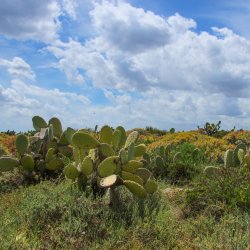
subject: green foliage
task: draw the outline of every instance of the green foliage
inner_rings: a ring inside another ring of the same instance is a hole
[[[230,211],[230,209],[240,209],[250,214],[250,172],[246,168],[242,168],[228,167],[226,168],[222,167],[220,168],[216,168],[216,172],[211,174],[206,174],[200,181],[196,183],[192,189],[188,191],[187,196],[187,204],[190,210],[194,214],[205,209],[207,210],[211,210],[216,216],[220,216],[227,211]]]
[[[0,249],[73,249],[81,249],[83,246],[87,249],[110,249],[115,246],[120,247],[125,246],[133,250],[136,245],[136,238],[142,237],[142,244],[154,247],[156,242],[158,246],[163,245],[169,236],[161,236],[167,238],[162,242],[156,239],[156,235],[160,235],[166,227],[171,221],[169,209],[162,210],[166,205],[159,193],[156,193],[143,202],[139,199],[131,199],[131,193],[124,187],[122,188],[121,197],[122,202],[111,208],[107,206],[107,196],[94,198],[92,196],[86,197],[77,189],[72,189],[70,182],[66,181],[56,185],[50,182],[42,182],[38,185],[29,187],[14,193],[7,205],[5,197],[0,197],[0,225],[4,225],[4,230],[0,230]],[[165,222],[160,223],[156,226],[157,221],[161,221],[165,216]],[[126,239],[132,237],[134,242],[130,242]],[[137,236],[131,236],[135,232]],[[152,239],[154,243],[150,242]]]
[[[218,219],[208,213],[204,213],[195,217],[178,217],[176,208],[163,196],[158,192],[143,201],[131,199],[131,193],[123,187],[121,194],[122,202],[110,208],[106,204],[106,197],[99,197],[94,200],[92,196],[86,197],[77,189],[72,189],[72,185],[69,181],[62,182],[56,185],[47,181],[26,188],[22,188],[15,192],[5,194],[0,196],[0,223],[2,230],[0,230],[0,249],[83,249],[109,249],[192,249],[247,249],[250,244],[250,218],[248,214],[240,212],[230,213]]]
[[[11,136],[16,134],[17,133],[13,130],[8,130],[6,131],[2,131],[1,133]]]
[[[166,130],[162,130],[155,128],[151,126],[148,126],[144,129],[147,129],[145,130],[151,134],[153,134],[161,136],[166,134],[168,132]]]
[[[175,133],[175,128],[171,128],[169,132],[171,133]]]

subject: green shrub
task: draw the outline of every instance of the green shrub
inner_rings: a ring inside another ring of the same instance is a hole
[[[216,215],[219,216],[226,211],[229,211],[237,209],[250,213],[250,171],[246,168],[228,168],[220,167],[216,172],[216,174],[209,176],[203,176],[200,181],[197,182],[192,189],[187,192],[186,202],[188,207],[193,214],[197,213],[199,211],[210,211]]]
[[[147,129],[145,130],[151,134],[155,134],[161,136],[166,134],[168,132],[165,130],[161,130],[157,128],[155,128],[151,126],[148,126],[144,129]]]

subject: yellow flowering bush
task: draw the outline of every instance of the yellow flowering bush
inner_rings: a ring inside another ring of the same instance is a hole
[[[9,155],[10,154],[15,154],[15,142],[16,136],[12,135],[11,136],[9,135],[3,134],[5,133],[0,133],[0,148],[5,151],[5,153]]]
[[[238,140],[243,140],[250,141],[250,131],[241,130],[239,131],[234,131],[229,133],[222,138],[229,143],[234,143]]]
[[[206,153],[206,155],[211,157],[215,160],[217,160],[223,156],[225,151],[230,148],[234,148],[234,145],[229,142],[230,141],[224,139],[220,139],[199,133],[198,131],[189,131],[187,132],[178,132],[171,134],[170,133],[163,136],[158,140],[148,145],[147,150],[150,151],[155,148],[163,145],[164,146],[169,143],[176,145],[186,142],[192,143],[194,145],[199,148],[204,148]]]

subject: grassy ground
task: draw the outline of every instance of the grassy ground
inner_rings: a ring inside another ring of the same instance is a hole
[[[249,214],[235,211],[225,214],[218,219],[206,212],[191,217],[185,209],[185,203],[182,193],[171,196],[160,191],[143,204],[133,199],[126,191],[122,190],[122,202],[120,206],[111,208],[107,205],[107,198],[94,199],[90,197],[86,198],[75,188],[73,188],[71,182],[65,181],[57,185],[47,181],[27,188],[21,188],[0,194],[0,249],[117,249],[238,249],[250,249],[250,219]],[[160,183],[161,189],[165,189],[168,185],[164,183]]]

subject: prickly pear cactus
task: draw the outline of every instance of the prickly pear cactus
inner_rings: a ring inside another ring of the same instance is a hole
[[[224,159],[224,167],[228,168],[230,167],[234,167],[235,163],[234,151],[230,149],[229,149],[225,152]]]
[[[172,150],[175,147],[171,144],[167,144],[165,147],[163,146],[160,147],[155,149],[155,153],[151,158],[148,154],[144,154],[144,158],[148,163],[149,168],[157,175],[166,175],[166,174],[169,170],[169,166],[175,161],[177,161],[177,157],[179,154],[177,151],[175,159],[174,160],[173,156],[171,156]]]
[[[248,149],[246,144],[242,142],[239,142],[234,149],[235,150],[227,150],[224,156],[224,166],[227,167],[245,167],[249,168],[250,166],[250,161],[248,160],[250,156],[249,155],[249,149]]]
[[[27,183],[33,183],[42,179],[53,178],[59,175],[63,170],[65,160],[72,157],[73,153],[73,148],[69,145],[73,134],[70,128],[63,132],[61,123],[59,119],[54,117],[50,119],[48,123],[40,116],[35,116],[32,118],[33,126],[37,132],[34,136],[28,136],[21,134],[17,135],[15,144],[17,153],[15,158],[11,156],[7,157],[0,157],[0,172],[10,171],[16,168],[23,174]]]
[[[224,155],[224,168],[248,168],[250,171],[250,158],[249,151],[246,144],[241,142],[239,142],[234,149],[235,150],[229,149],[227,150]],[[212,178],[216,178],[216,177],[220,172],[222,169],[221,167],[209,166],[207,166],[204,170],[205,177],[206,176]]]
[[[126,137],[126,133],[123,127],[120,126],[113,130],[108,126],[106,125],[100,129],[99,140],[94,136],[86,132],[78,131],[72,136],[72,140],[75,154],[74,155],[75,162],[65,166],[64,173],[68,179],[76,180],[80,189],[85,190],[88,188],[92,189],[94,194],[99,193],[103,190],[108,190],[112,193],[111,197],[115,197],[114,192],[119,186],[123,185],[134,195],[140,198],[146,198],[148,194],[153,194],[157,189],[157,184],[151,177],[151,172],[147,169],[145,169],[141,158],[144,154],[147,147],[143,144],[136,145],[138,137],[138,132],[134,131]]]
[[[217,175],[219,171],[219,167],[211,166],[207,166],[206,168],[205,166],[204,173],[207,177],[213,177]]]

